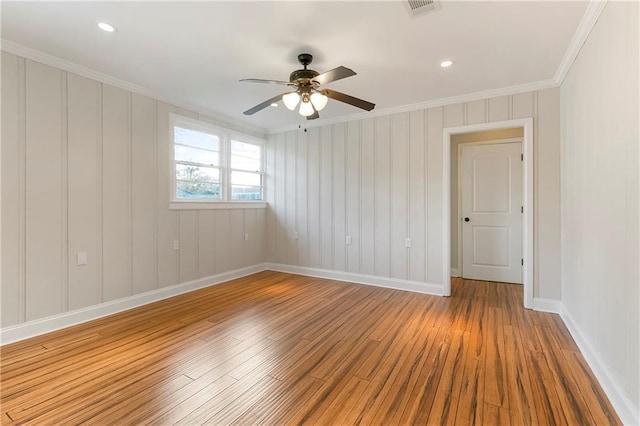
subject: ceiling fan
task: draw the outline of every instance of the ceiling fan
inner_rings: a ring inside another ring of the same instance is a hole
[[[292,72],[288,81],[256,79],[241,79],[240,82],[250,82],[276,84],[288,86],[295,90],[280,94],[244,111],[244,115],[251,115],[282,99],[287,109],[294,110],[300,102],[299,113],[309,120],[319,118],[318,112],[326,106],[329,98],[358,107],[365,110],[370,111],[376,106],[372,103],[334,90],[319,87],[325,84],[355,75],[354,71],[348,68],[340,66],[321,74],[316,71],[306,68],[313,60],[312,54],[302,53],[298,55],[298,60],[304,68]]]

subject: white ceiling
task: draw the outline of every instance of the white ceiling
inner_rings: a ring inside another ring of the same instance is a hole
[[[323,72],[340,65],[352,68],[358,75],[332,83],[328,87],[376,103],[377,110],[553,79],[588,4],[583,1],[474,1],[464,2],[443,0],[439,12],[412,18],[401,1],[369,1],[149,2],[2,2],[2,39],[7,40],[146,88],[161,97],[209,111],[269,130],[307,123],[304,118],[282,106],[270,107],[251,116],[243,116],[243,111],[285,90],[284,86],[237,82],[243,78],[288,80],[289,72],[299,68],[297,53],[306,52],[314,54],[312,69]],[[363,110],[331,100],[321,115],[321,120],[360,114]],[[97,21],[106,21],[117,27],[117,33],[109,34],[96,29]],[[441,69],[439,65],[443,59],[453,59],[453,68]]]

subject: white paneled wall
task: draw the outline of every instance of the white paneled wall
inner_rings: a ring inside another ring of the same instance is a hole
[[[534,291],[536,297],[559,300],[560,206],[559,155],[560,149],[559,88],[378,117],[271,135],[268,142],[269,198],[268,237],[269,261],[297,267],[307,267],[387,278],[409,282],[442,285],[442,237],[443,233],[442,202],[443,193],[442,162],[443,128],[528,117],[534,117],[535,182],[534,243]],[[405,238],[411,238],[411,248],[405,247]],[[351,236],[351,245],[345,242]]]
[[[155,100],[3,52],[2,65],[2,328],[127,297],[265,262],[266,209],[169,211],[171,150],[169,112],[175,112],[215,123],[210,119]],[[77,253],[87,253],[88,265],[77,266]],[[173,250],[174,239],[180,241],[180,250]]]
[[[562,140],[562,289],[563,316],[625,424],[640,424],[640,303],[639,198],[640,184],[639,133],[639,32],[640,10],[638,2],[608,2],[561,86]]]

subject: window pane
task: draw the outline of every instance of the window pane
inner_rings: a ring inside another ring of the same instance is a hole
[[[257,145],[231,140],[231,168],[244,170],[259,171],[261,170],[262,148]]]
[[[246,157],[236,155],[232,155],[231,160],[231,168],[236,169],[252,171],[261,171],[261,161],[258,159],[254,159]]]
[[[233,140],[232,139],[231,144],[232,153],[235,154],[240,155],[251,158],[260,159],[261,155],[261,147],[258,145],[241,142]]]
[[[259,186],[236,186],[232,185],[231,190],[231,200],[262,200],[261,187]]]
[[[177,180],[197,182],[205,182],[220,183],[220,170],[216,168],[192,166],[193,165],[176,164],[176,176]]]
[[[235,171],[231,171],[231,184],[234,185],[261,186],[261,174],[257,173],[243,172]]]
[[[221,197],[220,185],[216,183],[188,182],[190,181],[177,181],[176,190],[176,198],[181,199],[220,199]]]
[[[184,161],[194,163],[201,163],[199,164],[218,166],[219,164],[219,153],[217,152],[208,151],[192,147],[180,145],[175,145],[175,161]]]
[[[176,126],[174,128],[174,143],[196,147],[214,151],[219,151],[220,147],[220,141],[218,136],[211,134],[183,128]]]

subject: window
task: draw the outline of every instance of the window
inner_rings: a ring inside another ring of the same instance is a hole
[[[172,201],[177,203],[192,202],[198,203],[209,202],[213,203],[228,202],[248,202],[263,201],[263,181],[264,141],[243,135],[196,120],[172,114],[171,116],[173,144],[173,190]]]
[[[231,199],[236,200],[262,200],[262,175],[261,171],[262,159],[262,148],[254,144],[239,141],[231,139],[231,159],[230,164],[231,180]]]
[[[220,200],[222,195],[220,173],[220,139],[218,135],[182,127],[175,125],[174,130],[174,150],[176,185],[175,199],[205,199]]]

